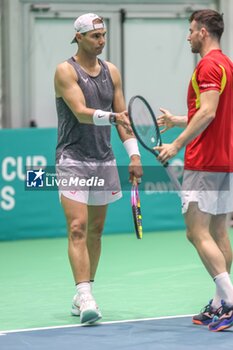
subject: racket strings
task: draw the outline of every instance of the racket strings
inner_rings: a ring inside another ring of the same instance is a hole
[[[132,106],[131,107],[131,114],[135,131],[141,140],[147,147],[152,148],[158,145],[160,145],[160,141],[161,139],[159,129],[154,120],[149,109],[148,108],[142,100],[138,98],[136,98],[133,102]]]

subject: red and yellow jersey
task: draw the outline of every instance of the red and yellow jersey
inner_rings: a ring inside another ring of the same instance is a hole
[[[200,107],[200,97],[201,93],[211,90],[219,91],[220,96],[215,118],[207,128],[186,146],[185,155],[185,169],[189,170],[204,171],[229,172],[233,172],[233,64],[230,59],[219,50],[212,50],[200,60],[193,74],[189,85],[187,98],[188,110],[188,123]]]

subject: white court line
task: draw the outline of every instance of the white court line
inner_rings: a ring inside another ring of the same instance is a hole
[[[17,333],[44,330],[69,328],[81,327],[92,326],[94,325],[82,324],[75,324],[77,325],[72,325],[54,326],[46,327],[34,328],[22,329],[14,330],[0,331],[0,336],[6,335],[12,333]],[[96,325],[104,325],[113,324],[135,322],[139,322],[155,320],[171,319],[176,318],[192,317],[193,315],[194,314],[189,314],[187,315],[165,316],[163,317],[148,318],[138,319],[127,320],[111,321],[96,323]]]

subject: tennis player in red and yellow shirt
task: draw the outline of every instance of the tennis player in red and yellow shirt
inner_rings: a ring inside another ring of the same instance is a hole
[[[187,229],[187,237],[195,247],[205,267],[216,284],[216,291],[213,298],[200,314],[193,316],[193,323],[201,325],[208,325],[210,331],[220,331],[233,326],[233,287],[230,276],[232,261],[232,251],[226,226],[228,213],[233,212],[233,64],[229,58],[221,52],[220,41],[224,29],[223,16],[215,11],[207,9],[196,11],[189,17],[190,24],[188,40],[193,53],[199,53],[201,58],[194,71],[189,85],[187,98],[188,110],[188,116],[175,116],[165,109],[160,110],[164,113],[158,119],[159,125],[164,127],[163,132],[174,126],[185,127],[184,131],[170,144],[165,144],[156,148],[159,153],[158,160],[163,164],[176,155],[179,150],[185,146],[185,162],[182,190],[182,211],[184,215]]]
[[[201,171],[228,172],[233,172],[233,139],[232,135],[233,127],[233,87],[232,82],[233,68],[233,64],[227,56],[223,54],[221,50],[216,48],[210,51],[201,59],[194,72],[189,85],[187,101],[188,105],[188,122],[190,122],[193,116],[197,113],[200,108],[201,100],[201,95],[207,92],[213,93],[214,100],[216,109],[215,115],[208,127],[187,145],[185,155],[185,169]]]

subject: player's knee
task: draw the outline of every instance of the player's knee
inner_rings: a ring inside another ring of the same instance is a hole
[[[74,241],[78,240],[82,240],[85,239],[86,235],[86,227],[85,223],[83,223],[78,220],[74,220],[70,223],[69,228],[69,235],[70,239]]]
[[[191,230],[187,230],[186,232],[186,236],[189,241],[193,244],[194,244],[194,235],[192,231]]]
[[[89,223],[88,230],[89,234],[94,236],[99,239],[100,239],[103,231],[104,225],[104,223],[100,220],[97,220],[93,221],[90,225]]]

